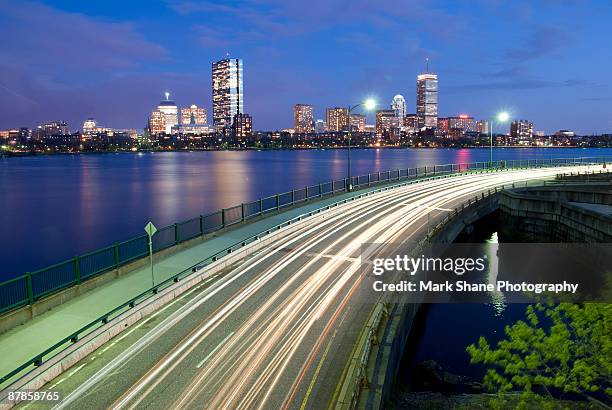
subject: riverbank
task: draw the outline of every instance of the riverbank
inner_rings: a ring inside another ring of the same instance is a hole
[[[276,148],[272,147],[231,147],[223,148],[219,147],[201,148],[163,149],[137,149],[115,150],[77,151],[4,151],[0,152],[0,157],[4,156],[8,158],[17,157],[67,155],[77,155],[116,154],[121,153],[128,154],[151,153],[171,153],[210,152],[230,152],[253,151],[313,151],[336,150],[345,150],[349,147],[345,145],[343,146],[317,147],[280,147]],[[477,146],[439,146],[435,147],[429,146],[351,146],[351,150],[462,150],[466,149],[471,150],[489,150],[491,147],[479,145]],[[493,148],[497,150],[512,149],[527,150],[532,149],[553,150],[557,149],[568,150],[582,149],[597,150],[603,150],[612,149],[612,146],[557,146],[497,145]]]

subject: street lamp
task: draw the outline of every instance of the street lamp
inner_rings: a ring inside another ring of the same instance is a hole
[[[492,168],[493,166],[493,124],[495,120],[496,120],[501,123],[508,121],[509,117],[510,117],[508,113],[504,111],[499,113],[496,116],[491,118],[490,125],[490,158],[489,167]]]
[[[348,138],[347,161],[347,178],[346,187],[348,193],[352,190],[351,175],[351,124],[350,117],[353,110],[363,105],[365,109],[369,111],[375,108],[376,104],[375,100],[370,98],[362,102],[351,107],[350,105],[348,108],[347,118],[348,124]]]

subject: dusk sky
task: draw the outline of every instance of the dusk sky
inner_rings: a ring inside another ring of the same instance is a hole
[[[46,120],[65,119],[76,130],[86,117],[95,117],[102,126],[143,129],[149,114],[167,89],[180,107],[195,104],[207,107],[211,123],[211,63],[229,54],[244,61],[245,111],[253,116],[254,128],[266,130],[292,127],[292,108],[295,103],[313,103],[316,118],[324,118],[324,107],[352,105],[372,95],[386,109],[395,93],[405,95],[409,112],[415,112],[415,81],[428,56],[431,70],[439,74],[439,116],[467,113],[480,120],[506,108],[514,118],[533,120],[535,130],[554,131],[567,128],[584,134],[612,132],[612,1],[547,0],[535,1],[476,0],[472,1],[354,0],[350,2],[334,0],[284,1],[280,0],[212,1],[53,1],[39,2],[0,0],[0,25],[4,39],[0,43],[0,129],[35,125]]]

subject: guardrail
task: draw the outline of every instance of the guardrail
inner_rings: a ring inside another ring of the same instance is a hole
[[[304,202],[345,192],[349,183],[356,189],[398,180],[490,169],[522,168],[610,162],[612,157],[579,157],[577,158],[559,158],[528,160],[500,160],[492,163],[482,162],[438,165],[391,170],[353,177],[349,179],[335,180],[262,198],[255,201],[241,204],[167,226],[158,230],[153,239],[153,251],[158,252],[192,239],[217,232],[237,224],[246,222],[256,217]],[[120,267],[148,255],[147,235],[145,234],[73,258],[14,278],[0,283],[0,313],[31,304],[40,299],[69,287],[77,285],[89,279]]]
[[[381,298],[372,312],[360,334],[349,360],[349,366],[344,379],[338,392],[334,406],[335,410],[345,410],[357,408],[361,391],[369,385],[367,370],[370,355],[374,346],[379,343],[377,335],[383,322],[388,316],[388,302]],[[531,186],[542,186],[542,182],[535,181],[522,184],[512,183],[489,189],[463,202],[448,213],[428,231],[426,236],[414,249],[418,249],[425,244],[430,242],[445,226],[468,209],[468,208],[488,199],[492,196],[507,189],[512,189]],[[557,178],[564,176],[597,175],[611,173],[600,171],[558,174]],[[547,185],[546,180],[543,185]]]
[[[224,249],[204,259],[125,302],[84,326],[35,356],[4,376],[0,377],[0,385],[22,373],[32,366],[39,366],[67,347],[83,338],[93,331],[145,300],[209,264],[273,232],[321,212],[358,199],[384,191],[426,180],[441,178],[461,174],[453,174],[424,177],[420,179],[414,179],[397,184],[389,185],[332,203],[328,205],[298,216],[269,228]],[[472,172],[490,172],[490,169],[480,169]]]
[[[296,217],[276,225],[224,249],[200,261],[125,302],[89,323],[56,343],[52,346],[35,356],[4,376],[0,377],[0,385],[23,373],[29,368],[42,365],[44,361],[48,360],[65,348],[76,342],[99,327],[104,325],[110,321],[143,301],[209,264],[271,233],[308,217],[352,201],[390,189],[422,181],[452,176],[467,172],[474,172],[478,173],[504,170],[517,167],[496,167],[474,168],[459,172],[447,172],[443,174],[418,175],[418,178],[412,177],[407,181],[396,184],[387,185],[383,187],[341,200]],[[588,163],[592,164],[606,162],[603,156],[596,161],[592,158],[589,163],[582,157],[579,162],[572,158],[572,162],[565,162],[564,165],[584,165]],[[394,180],[407,179],[409,177],[399,177]],[[390,182],[394,179],[383,179],[384,182]],[[402,173],[398,171],[398,175],[402,175]],[[407,176],[411,174],[406,172]]]

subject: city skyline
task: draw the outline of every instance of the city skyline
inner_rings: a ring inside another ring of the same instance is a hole
[[[425,70],[425,58],[430,58],[430,70],[440,75],[438,116],[445,117],[466,113],[477,119],[487,118],[502,109],[510,112],[513,118],[529,118],[537,128],[549,133],[568,128],[585,135],[612,131],[610,82],[605,70],[612,57],[599,51],[597,64],[590,64],[588,58],[597,49],[603,49],[610,30],[604,23],[611,14],[610,4],[590,3],[588,8],[569,2],[562,4],[532,5],[526,2],[480,1],[481,9],[439,1],[425,7],[409,1],[395,8],[385,3],[359,2],[334,25],[328,18],[342,6],[334,1],[318,4],[320,14],[295,4],[245,2],[235,7],[203,2],[168,1],[148,4],[144,11],[138,1],[120,9],[115,2],[76,5],[53,1],[0,5],[0,21],[14,39],[0,47],[6,57],[1,64],[0,98],[7,102],[0,115],[0,129],[34,125],[57,119],[66,120],[74,129],[90,116],[111,127],[142,129],[161,92],[169,90],[180,107],[196,104],[213,114],[210,63],[227,57],[245,60],[245,88],[249,113],[255,120],[257,129],[270,130],[292,127],[294,104],[301,102],[314,106],[315,119],[323,118],[326,107],[346,106],[373,96],[384,109],[396,93],[406,97],[406,113],[415,113],[415,76]],[[415,29],[399,36],[391,29],[409,21]],[[331,37],[337,53],[320,46],[318,39]],[[482,40],[470,23],[492,34]],[[184,33],[165,29],[178,23],[188,28]],[[225,22],[234,20],[239,30],[227,30]],[[291,25],[286,37],[272,35]],[[306,16],[315,18],[315,25],[304,24]],[[368,113],[368,124],[374,124],[374,113]]]

